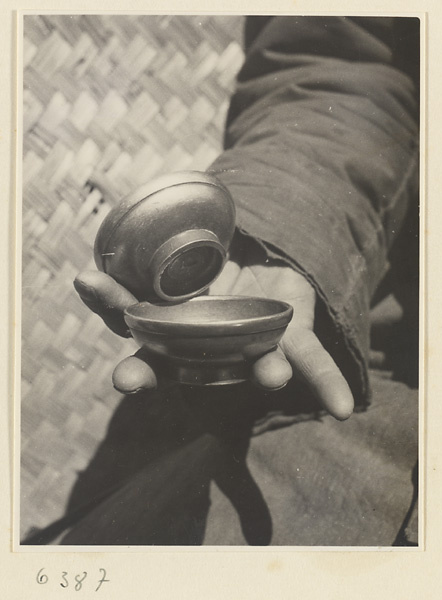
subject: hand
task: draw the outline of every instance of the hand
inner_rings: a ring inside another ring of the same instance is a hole
[[[208,293],[219,295],[243,295],[267,297],[285,301],[294,307],[294,316],[277,348],[257,360],[252,366],[252,381],[265,390],[281,389],[294,375],[304,381],[325,409],[337,419],[344,420],[352,414],[354,402],[350,389],[344,377],[330,355],[323,347],[313,330],[316,295],[315,291],[305,277],[280,261],[266,259],[264,252],[253,240],[237,236],[231,248],[230,258],[219,278],[212,285]],[[101,316],[110,329],[121,336],[129,337],[130,333],[124,321],[123,312],[126,307],[137,302],[135,297],[106,274],[92,271],[80,274],[75,280],[74,285],[86,305]],[[141,359],[142,351],[125,359],[116,366],[113,376],[114,386],[123,393],[132,393],[141,389],[155,388],[159,383],[154,368]]]

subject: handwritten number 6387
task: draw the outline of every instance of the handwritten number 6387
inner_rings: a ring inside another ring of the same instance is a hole
[[[70,583],[69,576],[68,572],[63,571],[61,577],[62,581],[58,584],[63,588],[67,588],[71,585],[73,585],[76,591],[80,591],[89,573],[85,572],[75,575],[74,578],[75,583]],[[48,575],[46,575],[44,567],[38,572],[36,580],[38,584],[43,585],[48,583],[49,579]],[[106,578],[106,570],[101,568],[99,570],[101,574],[101,579],[98,580],[98,584],[95,590],[97,592],[101,587],[103,583],[111,581]]]

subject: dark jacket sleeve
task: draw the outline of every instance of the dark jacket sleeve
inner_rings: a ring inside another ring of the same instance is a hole
[[[366,400],[368,395],[367,374],[370,299],[388,267],[389,254],[411,204],[418,201],[418,132],[419,20],[413,18],[275,17],[249,22],[246,28],[247,55],[231,103],[226,127],[225,150],[210,168],[230,190],[236,203],[238,227],[263,242],[271,255],[282,257],[311,281],[315,288],[324,313],[323,339],[349,381],[358,403]]]

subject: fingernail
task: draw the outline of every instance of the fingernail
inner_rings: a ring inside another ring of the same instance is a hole
[[[74,287],[81,297],[86,300],[93,301],[97,301],[97,296],[93,287],[85,284],[80,280],[75,279],[73,283]]]
[[[289,382],[286,382],[280,386],[272,388],[268,388],[269,391],[272,392],[280,390],[286,387],[288,383]]]
[[[142,391],[143,391],[144,388],[143,387],[139,387],[133,390],[121,389],[114,385],[114,389],[120,393],[127,395],[134,395]]]
[[[278,391],[286,387],[288,383],[288,381],[279,386],[275,387],[264,386],[255,380],[254,379],[254,384],[260,389],[263,391],[272,393],[273,392]]]

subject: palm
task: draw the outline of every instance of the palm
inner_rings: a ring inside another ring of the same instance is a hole
[[[229,260],[220,276],[210,288],[209,295],[243,295],[273,298],[284,301],[292,305],[294,309],[294,320],[290,326],[304,327],[313,329],[315,298],[314,290],[305,277],[295,271],[290,267],[278,261],[264,262],[257,262],[256,258],[249,254],[245,254],[240,261]]]

